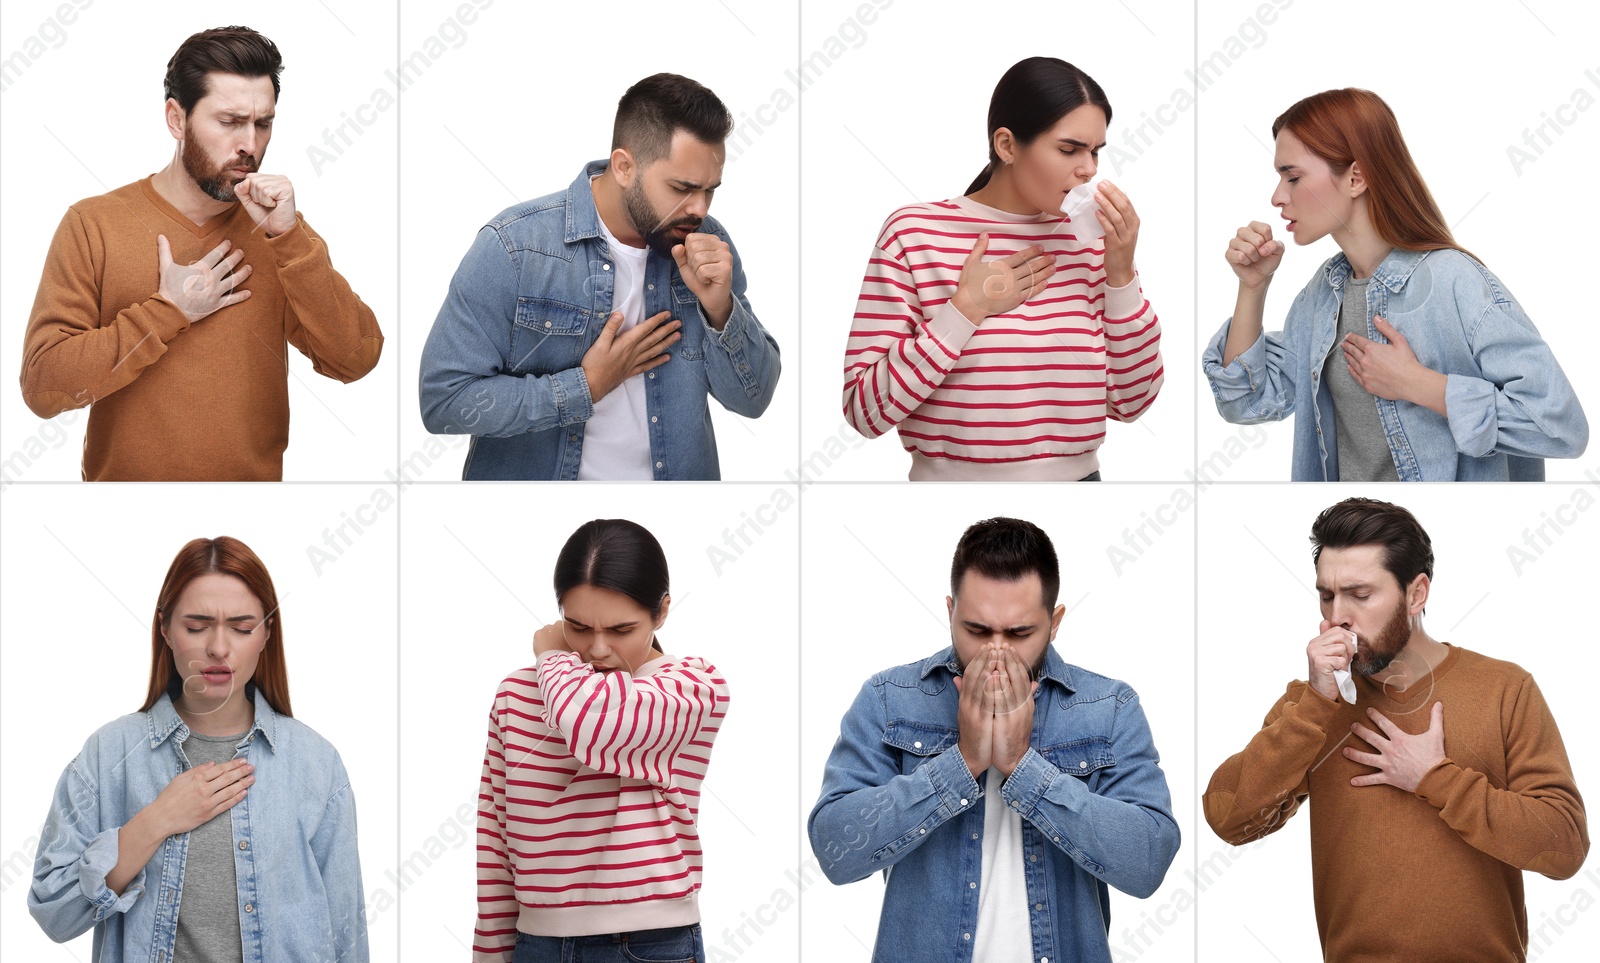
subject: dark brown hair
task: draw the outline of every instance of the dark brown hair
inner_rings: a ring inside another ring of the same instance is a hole
[[[733,117],[725,104],[709,89],[694,80],[673,73],[658,73],[637,82],[627,90],[619,101],[614,123],[612,150],[626,149],[641,168],[669,155],[674,132],[685,129],[702,143],[722,144],[733,129]]]
[[[264,626],[269,629],[269,635],[261,653],[251,682],[277,714],[292,716],[283,646],[283,631],[275,588],[263,563],[247,545],[232,537],[220,536],[215,538],[196,538],[182,547],[170,566],[160,591],[152,626],[152,657],[147,697],[140,711],[148,711],[166,693],[177,691],[182,682],[172,652],[165,640],[163,630],[169,626],[178,598],[189,583],[206,574],[223,574],[239,578],[264,606]]]
[[[1048,535],[1031,522],[1007,517],[995,517],[975,523],[966,529],[958,543],[951,565],[951,596],[957,597],[964,576],[968,570],[975,570],[983,576],[1000,581],[1015,582],[1032,573],[1037,573],[1041,582],[1043,602],[1046,609],[1054,609],[1059,592],[1060,580],[1058,559]]]
[[[210,90],[208,74],[215,72],[234,74],[250,78],[266,76],[271,78],[275,102],[280,92],[279,75],[283,67],[281,55],[272,41],[253,29],[242,26],[228,26],[199,32],[186,39],[169,61],[164,81],[165,98],[175,100],[187,115]]]
[[[558,604],[570,589],[582,585],[611,590],[626,596],[658,618],[669,591],[669,574],[664,550],[653,535],[640,524],[625,519],[596,519],[583,524],[568,539],[558,554],[552,583]]]
[[[1402,590],[1406,590],[1420,573],[1433,577],[1434,559],[1430,538],[1415,517],[1405,508],[1387,502],[1354,496],[1325,509],[1313,523],[1310,536],[1314,565],[1324,548],[1342,549],[1365,545],[1382,546],[1384,567],[1397,579]]]
[[[1030,57],[1015,64],[1002,75],[993,92],[987,117],[989,159],[987,165],[964,193],[970,195],[983,188],[1001,162],[994,147],[994,134],[1002,127],[1008,129],[1018,144],[1027,145],[1052,128],[1062,117],[1086,103],[1101,108],[1109,125],[1113,113],[1108,98],[1098,83],[1082,70],[1063,60],[1051,57]]]

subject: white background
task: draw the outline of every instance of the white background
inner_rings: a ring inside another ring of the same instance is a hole
[[[1535,489],[1500,485],[1488,490],[1450,486],[1220,486],[1202,495],[1199,516],[1203,562],[1199,577],[1199,791],[1221,763],[1244,747],[1291,680],[1306,678],[1305,645],[1317,634],[1320,617],[1308,536],[1319,511],[1353,494],[1390,500],[1411,510],[1432,539],[1436,566],[1424,624],[1432,637],[1520,665],[1534,675],[1563,734],[1578,788],[1592,801],[1600,775],[1593,679],[1599,667],[1590,605],[1600,532],[1592,515],[1572,506],[1576,485],[1552,484]],[[1200,896],[1200,945],[1233,948],[1240,963],[1316,959],[1320,954],[1312,900],[1308,809],[1303,808],[1281,831],[1239,850],[1224,844],[1203,822],[1194,853],[1203,865],[1222,853],[1234,860]],[[1576,878],[1563,882],[1524,872],[1528,917],[1533,928],[1529,958],[1544,963],[1592,958],[1598,925],[1592,913],[1575,913],[1574,893],[1586,889],[1591,908],[1599,885],[1592,858]],[[1533,533],[1541,554],[1514,566],[1507,547],[1529,550],[1525,533],[1552,519],[1566,531],[1547,528],[1550,545]],[[1549,918],[1567,930],[1543,947],[1537,930]],[[1371,855],[1376,881],[1386,858],[1377,833]],[[1588,485],[1590,504],[1600,492]]]
[[[846,26],[862,4],[848,0],[823,0],[803,4],[802,56],[808,60],[834,37],[865,37],[813,78],[803,100],[802,178],[804,311],[802,461],[828,451],[830,464],[813,462],[805,477],[832,481],[905,479],[911,461],[894,432],[868,442],[845,423],[841,410],[843,353],[869,253],[889,213],[902,205],[960,196],[987,161],[986,120],[993,87],[1008,68],[1028,55],[1058,55],[1084,70],[1104,88],[1114,111],[1107,142],[1115,146],[1187,81],[1193,43],[1191,4],[1175,2],[1073,4],[1071,15],[997,8],[984,16],[969,2],[897,0],[866,27]],[[1136,260],[1144,293],[1161,317],[1166,380],[1159,398],[1135,424],[1110,423],[1101,458],[1107,480],[1178,480],[1194,461],[1194,387],[1198,369],[1193,331],[1194,115],[1179,111],[1143,151],[1114,162],[1110,147],[1101,155],[1099,176],[1123,187],[1142,219]],[[839,438],[850,448],[838,459]]]
[[[498,1],[458,33],[465,38],[427,68],[404,92],[401,182],[403,373],[400,418],[405,479],[459,480],[466,451],[465,436],[431,436],[422,425],[417,402],[417,373],[423,346],[457,267],[483,225],[511,205],[568,188],[587,162],[609,156],[616,103],[631,84],[660,70],[681,73],[710,87],[736,119],[722,182],[709,213],[724,224],[740,254],[753,311],[778,343],[784,368],[771,404],[759,419],[744,419],[710,402],[723,480],[779,480],[794,462],[799,391],[796,226],[798,108],[777,116],[773,124],[753,131],[750,120],[795,58],[794,5],[701,0],[673,5],[627,0],[596,6]],[[459,0],[427,0],[403,5],[402,58],[410,58],[430,36],[437,36],[459,7]],[[430,464],[411,460],[416,452],[428,453]]]
[[[52,36],[66,39],[29,64],[2,95],[0,167],[4,172],[3,212],[0,216],[0,315],[6,319],[0,362],[8,384],[0,394],[0,452],[6,461],[6,482],[79,480],[86,409],[42,421],[23,404],[14,377],[21,371],[23,335],[51,238],[70,204],[144,178],[170,162],[176,145],[165,127],[162,81],[168,60],[190,33],[242,20],[275,41],[284,59],[279,109],[262,170],[289,176],[295,188],[297,208],[326,240],[334,266],[374,311],[387,340],[377,369],[350,385],[315,374],[307,357],[289,349],[290,443],[284,458],[285,480],[379,480],[394,461],[396,380],[399,370],[395,307],[395,118],[392,110],[361,135],[362,160],[341,159],[316,173],[306,147],[322,144],[325,129],[344,123],[340,113],[365,102],[394,59],[395,17],[372,14],[388,5],[293,0],[241,10],[194,2],[128,4],[97,0]],[[11,60],[55,16],[60,0],[7,2],[0,17],[0,55]],[[24,468],[13,457],[42,443],[47,453]]]
[[[1256,13],[1261,3],[1231,0],[1200,6],[1198,57],[1206,62],[1232,38],[1246,37],[1245,52],[1199,95],[1199,139],[1198,338],[1190,367],[1199,370],[1199,352],[1232,313],[1238,282],[1223,258],[1228,241],[1250,220],[1266,221],[1289,246],[1267,302],[1265,329],[1279,331],[1293,298],[1339,248],[1330,237],[1302,249],[1280,230],[1284,223],[1269,199],[1279,180],[1273,165],[1271,122],[1294,102],[1321,90],[1351,86],[1373,89],[1393,108],[1412,156],[1459,243],[1483,260],[1524,308],[1572,382],[1592,424],[1600,423],[1600,383],[1593,360],[1600,347],[1586,278],[1593,275],[1593,224],[1600,211],[1591,168],[1600,146],[1600,79],[1585,79],[1585,70],[1600,71],[1593,55],[1600,24],[1595,5],[1533,0],[1483,0],[1445,5],[1358,0],[1337,6],[1298,0],[1265,25]],[[1293,424],[1264,425],[1264,442],[1208,480],[1288,480]],[[1208,382],[1201,375],[1197,446],[1202,465],[1242,430],[1217,415]],[[1563,106],[1562,116],[1576,119],[1537,160],[1514,169],[1506,148],[1525,148],[1524,133]],[[1594,463],[1595,443],[1583,460],[1546,460],[1548,479],[1574,479]],[[1581,86],[1596,105],[1577,113],[1570,98]]]
[[[25,903],[39,834],[58,779],[91,732],[142,705],[149,678],[151,620],[164,576],[178,550],[192,538],[231,535],[247,543],[265,563],[277,589],[295,717],[331,742],[341,754],[356,798],[362,871],[368,901],[383,869],[395,865],[397,771],[395,513],[364,510],[374,492],[366,485],[96,487],[91,511],[80,486],[16,486],[6,493],[0,616],[0,699],[5,707],[0,744],[6,774],[0,786],[0,852],[5,860],[0,902],[0,955],[9,960],[68,961],[89,959],[91,934],[61,946],[51,942],[29,916]],[[374,961],[396,958],[396,914],[368,914],[369,940]],[[327,549],[326,532],[348,522],[342,515],[373,520],[359,535],[348,526],[349,546],[334,536],[341,555]],[[314,545],[329,553],[315,565],[308,550]]]
[[[986,489],[962,488],[969,504],[953,505],[947,491],[874,485],[815,487],[805,492],[802,625],[806,648],[800,676],[806,717],[801,743],[802,812],[808,815],[819,795],[825,763],[839,732],[839,722],[867,679],[882,669],[924,659],[951,643],[945,607],[952,554],[964,528],[982,518],[1005,514],[1035,522],[1050,536],[1062,564],[1059,600],[1068,610],[1056,639],[1057,652],[1069,663],[1127,682],[1139,693],[1165,773],[1183,843],[1161,888],[1145,902],[1111,890],[1112,946],[1124,947],[1123,931],[1150,916],[1170,921],[1148,946],[1137,941],[1123,948],[1161,961],[1193,959],[1193,915],[1174,908],[1191,862],[1197,810],[1194,760],[1193,516],[1178,514],[1176,526],[1146,529],[1151,543],[1113,565],[1107,546],[1124,547],[1125,530],[1166,514],[1171,485],[1020,485]],[[812,867],[817,882],[805,892],[802,936],[805,959],[866,959],[875,936],[884,890],[881,874],[843,887],[831,885]],[[812,856],[803,825],[796,827],[809,862]]]
[[[796,961],[797,913],[776,911],[774,893],[795,890],[783,874],[799,860],[793,829],[801,818],[794,761],[798,737],[797,508],[779,508],[795,491],[754,484],[675,485],[673,502],[645,506],[599,485],[564,490],[559,501],[540,497],[552,489],[488,483],[471,487],[476,498],[465,502],[458,487],[419,486],[406,492],[402,542],[407,562],[402,590],[408,606],[401,638],[404,765],[401,776],[402,863],[454,830],[461,805],[473,807],[462,845],[449,846],[425,871],[407,873],[401,936],[409,960],[466,958],[476,913],[475,815],[490,708],[502,678],[533,663],[532,633],[558,618],[551,579],[559,549],[578,526],[595,517],[627,517],[645,526],[661,542],[669,563],[672,602],[659,638],[668,654],[702,656],[720,669],[732,689],[730,710],[713,749],[698,823],[706,858],[700,905],[707,948],[713,959]],[[761,525],[732,535],[737,553],[724,541],[724,532],[746,523],[746,515]],[[728,936],[748,918],[763,925]]]

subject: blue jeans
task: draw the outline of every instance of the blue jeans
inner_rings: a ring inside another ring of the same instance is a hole
[[[625,933],[570,937],[545,937],[518,933],[512,963],[706,963],[700,924],[688,926],[634,931]]]

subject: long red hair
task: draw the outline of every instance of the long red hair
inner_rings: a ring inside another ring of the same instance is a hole
[[[1373,92],[1355,87],[1324,91],[1300,100],[1278,117],[1271,126],[1274,139],[1285,128],[1295,135],[1311,152],[1328,163],[1335,173],[1342,173],[1354,163],[1359,163],[1368,185],[1368,213],[1378,234],[1390,247],[1419,251],[1453,249],[1472,256],[1454,240],[1448,224],[1426,185],[1402,137],[1396,117],[1384,100]]]
[[[165,641],[163,629],[169,625],[178,598],[190,582],[206,574],[223,574],[238,577],[263,604],[269,635],[260,655],[251,681],[277,714],[292,716],[283,646],[283,627],[274,585],[262,561],[246,544],[232,537],[220,536],[212,539],[196,538],[182,547],[169,568],[159,594],[152,625],[151,665],[147,697],[140,711],[148,711],[180,678],[171,649]]]

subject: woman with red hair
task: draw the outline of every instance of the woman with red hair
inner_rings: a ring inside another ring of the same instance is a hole
[[[280,612],[272,579],[255,552],[234,537],[191,540],[178,554],[166,574],[153,615],[149,688],[142,708],[95,731],[61,777],[41,838],[28,900],[31,913],[51,938],[63,943],[93,928],[95,961],[365,961],[369,957],[350,783],[336,749],[291,715]]]
[[[1457,243],[1413,161],[1389,105],[1371,91],[1349,88],[1322,92],[1296,103],[1272,124],[1279,185],[1271,197],[1296,244],[1308,245],[1330,234],[1340,247],[1295,298],[1281,332],[1263,333],[1265,294],[1286,247],[1265,222],[1241,227],[1227,247],[1227,261],[1240,282],[1234,314],[1208,344],[1202,362],[1223,418],[1241,425],[1296,417],[1292,480],[1364,481],[1543,480],[1545,457],[1576,458],[1585,450],[1589,428],[1574,391],[1544,340],[1499,278]]]

